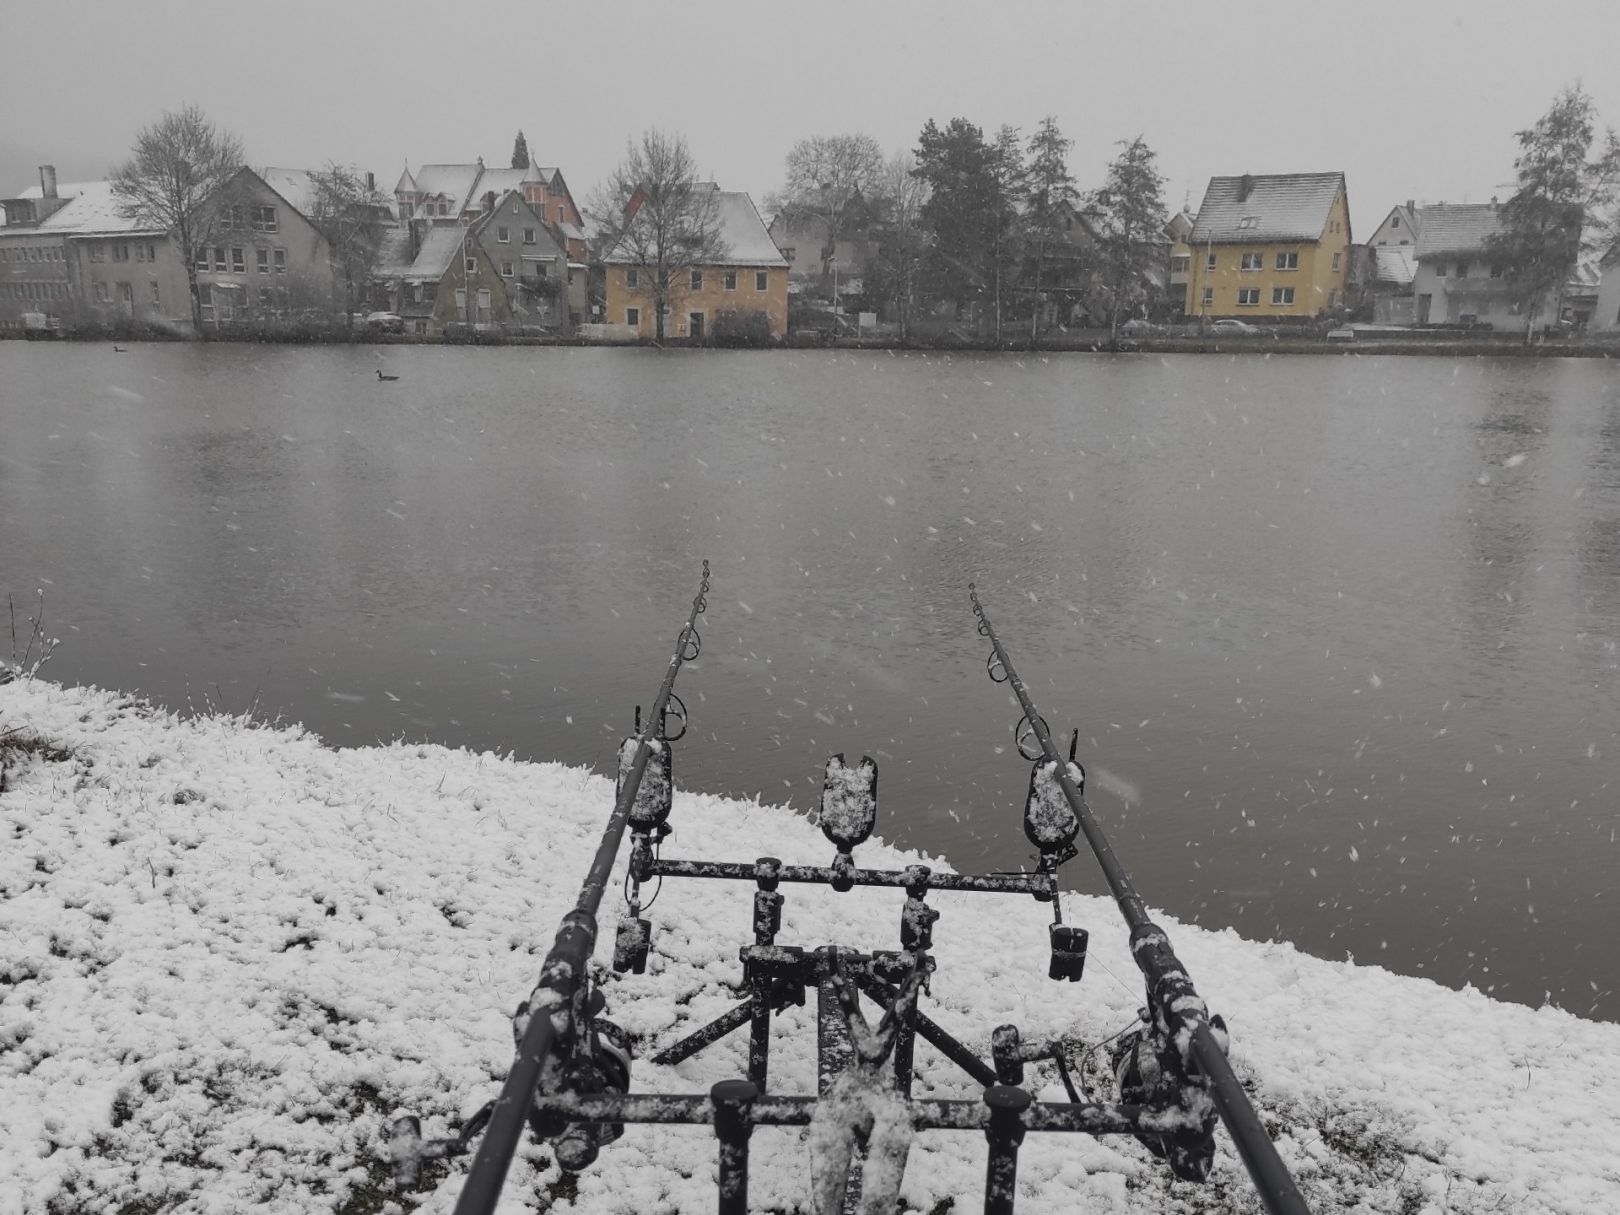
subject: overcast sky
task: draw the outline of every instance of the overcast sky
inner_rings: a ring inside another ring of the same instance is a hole
[[[389,190],[404,164],[475,160],[506,165],[519,127],[540,163],[559,165],[580,202],[622,156],[627,138],[652,124],[683,133],[706,174],[761,201],[780,184],[784,154],[802,136],[864,130],[890,150],[912,147],[925,120],[964,116],[991,134],[1004,122],[1029,132],[1049,113],[1074,142],[1069,166],[1081,187],[1099,185],[1116,141],[1140,134],[1158,154],[1168,206],[1198,205],[1210,174],[1345,171],[1356,237],[1366,237],[1397,200],[1481,201],[1510,192],[1515,131],[1534,122],[1564,85],[1580,80],[1608,123],[1620,125],[1620,3],[1253,3],[890,3],[572,3],[260,0],[0,1],[0,34],[8,48],[0,78],[0,190],[9,195],[38,182],[37,164],[54,162],[63,181],[106,176],[142,125],[191,100],[243,140],[251,165],[318,167],[331,160],[372,170]]]

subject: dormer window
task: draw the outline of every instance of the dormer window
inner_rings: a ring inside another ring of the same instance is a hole
[[[1259,221],[1259,216],[1248,215],[1242,217],[1237,225],[1239,229],[1253,229],[1258,227]]]

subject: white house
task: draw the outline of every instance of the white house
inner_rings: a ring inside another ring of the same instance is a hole
[[[1534,318],[1527,318],[1513,301],[1504,266],[1490,261],[1486,252],[1487,238],[1502,230],[1501,208],[1495,202],[1482,204],[1436,204],[1424,207],[1416,247],[1417,267],[1413,282],[1417,324],[1482,325],[1519,332],[1529,323],[1538,328],[1557,319],[1558,299],[1546,299]]]

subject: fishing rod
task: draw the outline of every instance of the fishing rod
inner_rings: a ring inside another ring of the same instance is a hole
[[[985,667],[993,682],[1010,684],[1024,714],[1013,730],[1020,755],[1036,763],[1031,786],[1056,787],[1088,842],[1130,930],[1130,948],[1147,986],[1149,1025],[1115,1057],[1126,1099],[1158,1079],[1206,1090],[1271,1215],[1309,1215],[1305,1202],[1224,1054],[1226,1030],[1219,1016],[1211,1016],[1162,928],[1152,922],[1141,899],[1084,799],[1084,770],[1073,758],[1079,731],[1072,740],[1068,760],[1061,757],[1024,681],[1017,673],[982,604],[974,583],[968,589],[979,633],[993,646]],[[1157,1154],[1165,1154],[1178,1175],[1201,1164],[1208,1171],[1204,1145],[1164,1135],[1156,1144],[1151,1137],[1139,1136]],[[1049,818],[1057,808],[1048,797],[1046,808]]]
[[[526,1024],[518,1040],[516,1056],[492,1110],[454,1211],[456,1215],[486,1215],[495,1209],[504,1181],[538,1093],[580,1088],[578,1083],[561,1084],[567,1071],[586,1073],[586,1087],[603,1087],[601,1058],[602,1046],[588,1030],[594,1018],[585,977],[597,935],[596,916],[650,759],[657,753],[666,753],[667,717],[673,711],[685,729],[686,709],[673,687],[683,664],[697,658],[702,648],[696,620],[706,610],[710,568],[704,559],[701,582],[686,623],[678,637],[659,691],[634,742],[628,772],[622,770],[614,809],[572,911],[565,915],[527,1005]],[[588,1138],[573,1145],[581,1168],[593,1158],[600,1139]]]

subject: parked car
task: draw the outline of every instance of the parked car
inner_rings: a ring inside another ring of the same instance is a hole
[[[1164,327],[1139,317],[1127,319],[1119,326],[1119,333],[1124,336],[1131,337],[1138,337],[1155,335],[1163,332]]]
[[[788,318],[788,328],[790,332],[803,331],[815,331],[825,338],[854,335],[857,328],[844,317],[827,309],[796,307],[790,310]]]
[[[1356,336],[1355,330],[1348,326],[1341,326],[1329,330],[1326,334],[1326,340],[1330,342],[1347,342],[1354,341]]]
[[[400,334],[404,332],[404,319],[397,314],[385,311],[378,311],[368,314],[365,318],[365,327],[374,332]]]
[[[1212,333],[1218,336],[1260,336],[1264,332],[1258,327],[1234,318],[1224,318],[1213,322],[1210,328]]]

